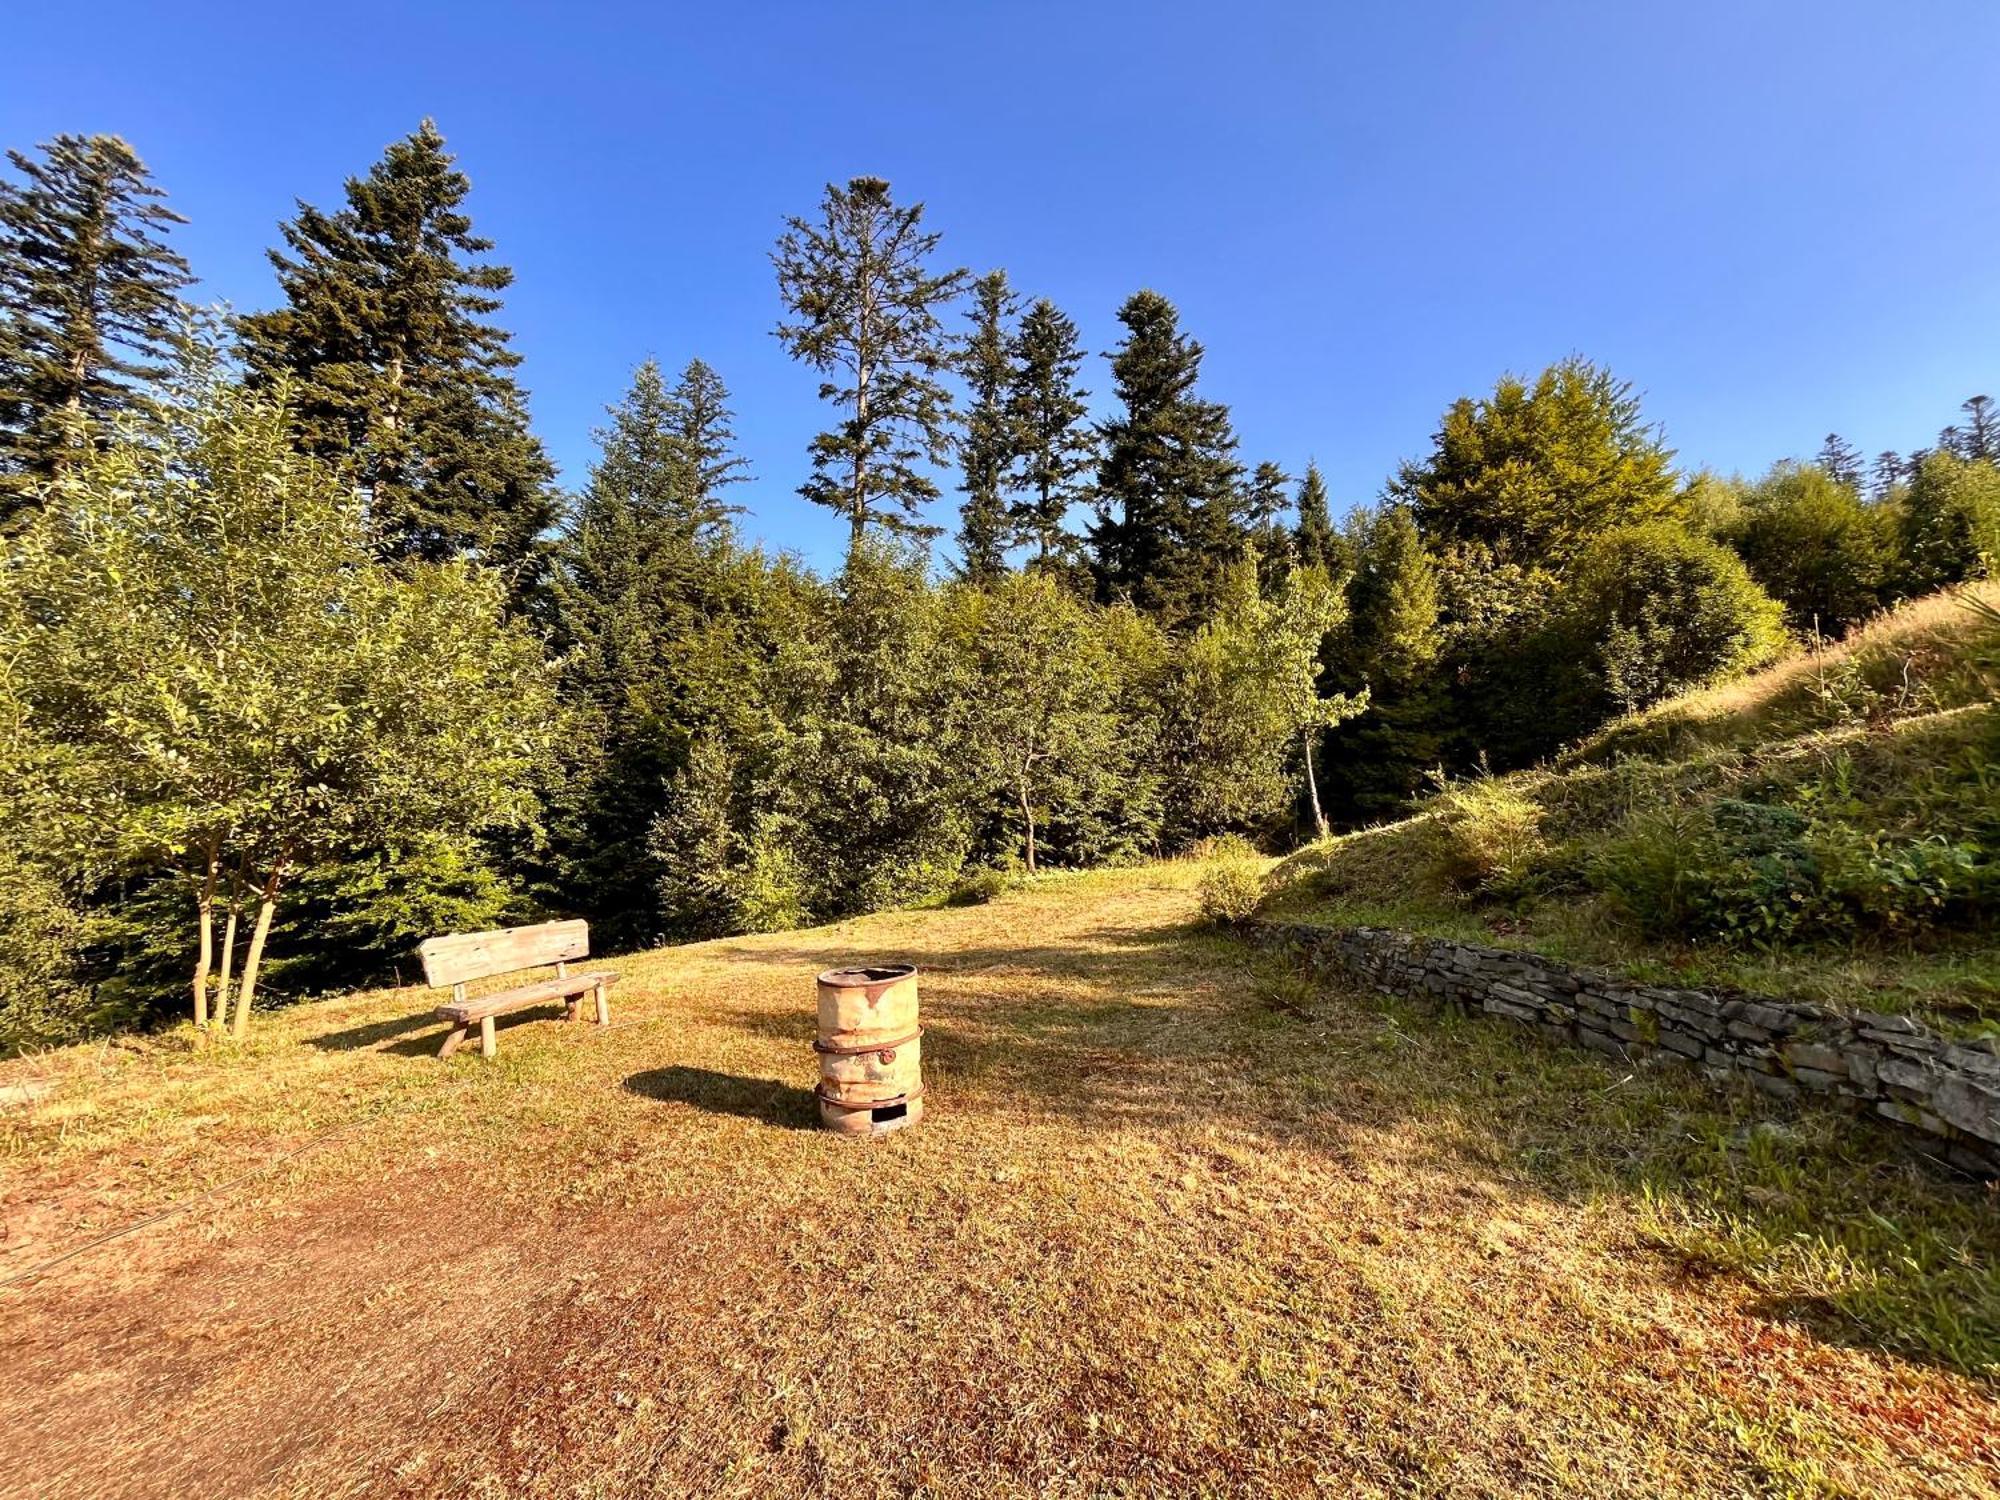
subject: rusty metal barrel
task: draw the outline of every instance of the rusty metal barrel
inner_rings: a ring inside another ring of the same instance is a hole
[[[911,965],[881,965],[829,970],[818,976],[818,1034],[813,1045],[820,1061],[819,1106],[822,1126],[849,1135],[877,1136],[917,1123],[922,1115],[921,1032],[916,968]]]

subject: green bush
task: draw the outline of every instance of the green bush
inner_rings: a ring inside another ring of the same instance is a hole
[[[1739,558],[1724,545],[1665,521],[1611,531],[1588,546],[1570,580],[1565,633],[1579,656],[1594,658],[1605,697],[1630,713],[1672,695],[1769,663],[1785,643],[1781,607],[1757,585]]]
[[[1549,853],[1541,829],[1544,810],[1512,781],[1484,777],[1443,789],[1436,804],[1439,836],[1431,869],[1432,879],[1446,890],[1506,895],[1520,891]]]
[[[1250,845],[1239,839],[1217,839],[1208,842],[1217,847],[1197,886],[1197,896],[1202,915],[1212,923],[1227,926],[1240,924],[1254,915],[1265,894],[1265,882],[1262,862]]]
[[[1850,486],[1839,483],[1817,465],[1781,464],[1746,493],[1741,512],[1721,533],[1743,558],[1752,576],[1785,607],[1788,622],[1797,632],[1837,636],[1881,607],[1901,565],[1893,515],[1866,503]]]
[[[1001,870],[988,868],[976,872],[959,881],[948,894],[946,904],[955,907],[961,907],[987,904],[1005,893],[1009,887],[1008,876]]]
[[[1905,590],[1913,594],[1988,575],[2000,557],[2000,467],[1989,461],[1971,461],[1943,451],[1926,457],[1908,487],[1902,506],[1902,549],[1906,562]]]

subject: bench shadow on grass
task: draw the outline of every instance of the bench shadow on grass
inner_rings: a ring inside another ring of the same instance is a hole
[[[816,1104],[812,1091],[772,1079],[751,1077],[686,1066],[672,1066],[641,1071],[625,1078],[623,1087],[633,1094],[660,1102],[685,1103],[710,1112],[734,1115],[789,1129],[812,1129],[816,1124]]]
[[[304,1039],[309,1046],[328,1051],[374,1050],[388,1056],[435,1058],[451,1026],[430,1009],[420,1013],[392,1018]],[[549,1022],[561,1026],[583,1024],[566,1020],[561,1005],[549,1007],[538,1006],[494,1018],[497,1037],[517,1027]],[[478,1056],[479,1032],[475,1023],[459,1056]]]

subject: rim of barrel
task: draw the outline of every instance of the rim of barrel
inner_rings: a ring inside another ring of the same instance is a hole
[[[818,976],[818,983],[830,987],[848,989],[885,985],[917,974],[917,966],[910,964],[883,964],[879,965],[860,965],[826,970]]]

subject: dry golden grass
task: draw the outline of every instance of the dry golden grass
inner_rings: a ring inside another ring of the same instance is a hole
[[[0,1294],[0,1493],[11,1495],[962,1495],[1995,1493],[2000,1406],[1991,1382],[1883,1350],[1879,1328],[1681,1250],[1661,1231],[1685,1205],[1627,1184],[1621,1164],[1700,1133],[1754,1126],[1763,1107],[1470,1024],[1321,992],[1191,925],[1198,865],[1052,879],[994,904],[660,952],[622,961],[611,1029],[530,1020],[503,1027],[498,1060],[431,1058],[439,1032],[419,991],[364,995],[265,1017],[243,1053],[171,1036],[27,1059],[0,1068],[0,1086],[48,1085],[42,1098],[6,1107],[0,1278],[262,1164],[270,1169]],[[838,959],[895,957],[923,965],[929,1117],[917,1131],[860,1144],[812,1131],[812,975]],[[1781,1126],[1796,1160],[1863,1176],[1861,1202],[1900,1192],[1962,1216],[1976,1190],[1929,1179],[1884,1146],[1841,1157],[1806,1117]]]

